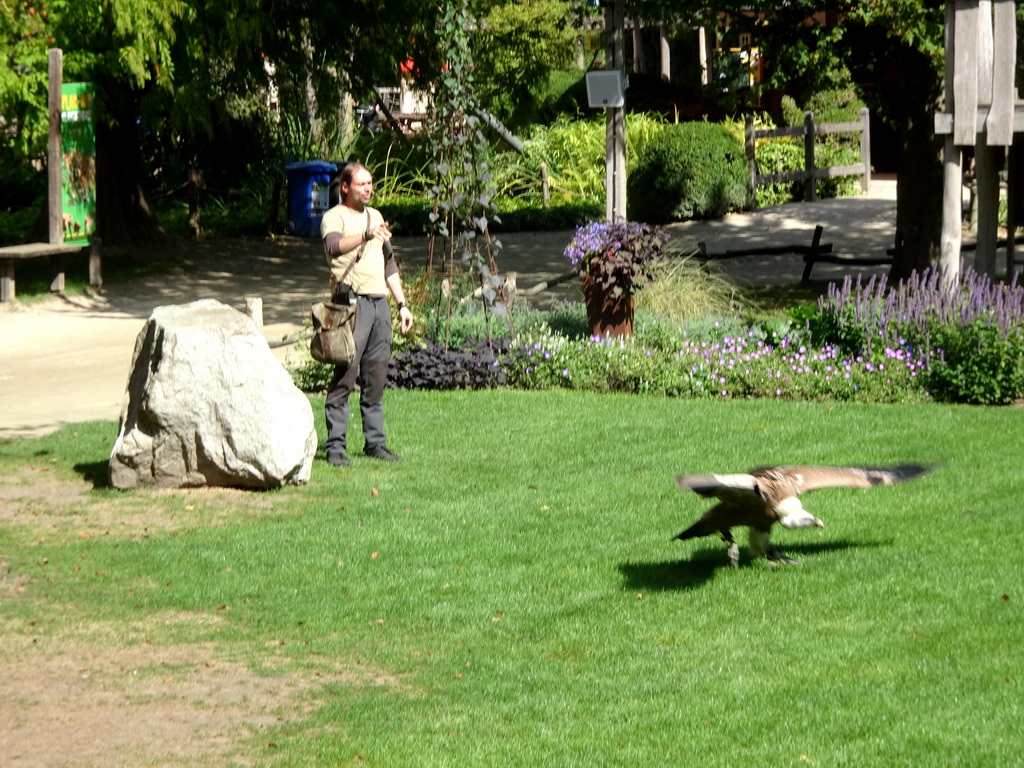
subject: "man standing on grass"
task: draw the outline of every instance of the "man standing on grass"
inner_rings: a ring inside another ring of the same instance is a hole
[[[366,455],[384,461],[401,461],[400,457],[388,450],[384,428],[383,397],[391,351],[392,329],[387,293],[391,293],[398,306],[401,333],[409,333],[414,317],[406,304],[400,276],[390,242],[392,235],[380,212],[368,205],[373,193],[373,180],[369,170],[360,163],[350,162],[342,167],[340,173],[340,203],[326,212],[321,220],[321,234],[330,276],[332,303],[355,304],[357,308],[354,333],[355,357],[350,365],[335,367],[326,398],[325,413],[327,428],[326,452],[328,463],[342,468],[350,464],[346,451],[349,414],[348,398],[358,384]]]

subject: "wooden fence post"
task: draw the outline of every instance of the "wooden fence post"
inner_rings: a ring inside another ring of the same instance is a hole
[[[92,243],[89,249],[88,265],[89,279],[89,285],[98,290],[102,288],[101,244],[102,245],[100,236],[93,236]]]
[[[61,167],[63,162],[61,120],[62,64],[62,49],[48,49],[48,110],[49,128],[47,149],[48,211],[48,242],[54,245],[63,243],[62,194],[62,180]],[[63,285],[54,289],[62,291]]]
[[[813,112],[807,110],[805,114],[804,127],[805,131],[804,138],[804,151],[805,171],[807,175],[805,182],[805,201],[812,202],[816,199],[816,181],[814,173],[815,165],[814,147],[815,143],[815,129]]]
[[[859,111],[859,120],[861,125],[860,148],[861,160],[864,166],[864,173],[861,178],[861,188],[863,193],[867,194],[870,190],[871,164],[870,137],[870,114],[868,108],[861,108]]]
[[[748,193],[749,191],[748,203],[750,210],[756,210],[757,206],[757,197],[756,193],[757,181],[757,168],[755,152],[755,127],[753,115],[746,115],[745,122],[744,142],[748,167],[749,183]]]
[[[48,112],[49,126],[47,152],[48,208],[48,242],[52,245],[61,245],[64,241],[62,190],[62,172],[63,160],[61,103],[63,76],[61,49],[48,49]],[[50,257],[53,277],[50,287],[51,292],[63,293],[65,286],[63,255],[58,253]]]

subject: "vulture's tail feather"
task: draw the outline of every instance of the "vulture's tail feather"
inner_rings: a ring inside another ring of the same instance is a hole
[[[703,520],[699,520],[688,528],[676,535],[673,539],[686,540],[710,535],[719,532],[714,528],[709,526],[707,522]]]

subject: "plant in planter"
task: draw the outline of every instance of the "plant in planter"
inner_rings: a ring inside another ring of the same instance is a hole
[[[596,336],[632,336],[633,318],[633,294],[650,283],[650,265],[663,258],[663,249],[670,236],[660,228],[619,218],[613,221],[595,221],[580,226],[564,252],[565,257],[580,270],[591,333]]]

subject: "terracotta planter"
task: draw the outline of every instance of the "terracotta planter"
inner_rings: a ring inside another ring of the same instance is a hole
[[[615,296],[601,287],[589,274],[584,274],[582,278],[583,284],[583,291],[591,335],[599,336],[603,338],[612,337],[628,338],[633,337],[634,299],[631,292],[626,292],[619,296]]]

